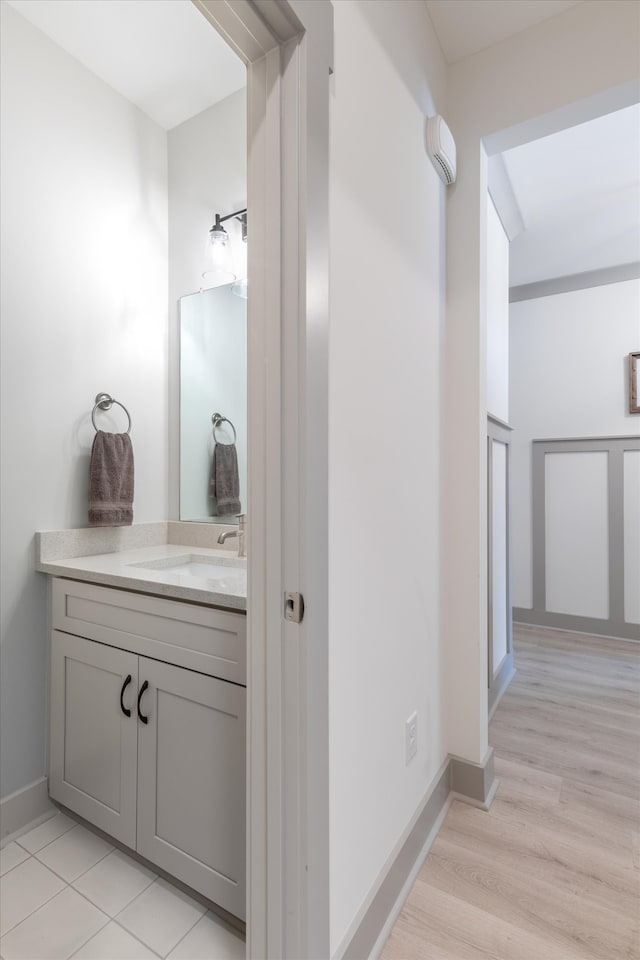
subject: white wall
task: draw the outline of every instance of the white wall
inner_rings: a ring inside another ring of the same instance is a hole
[[[89,416],[97,393],[105,390],[123,401],[131,413],[136,469],[134,521],[160,520],[167,516],[167,363],[166,358],[167,218],[166,133],[11,9],[2,3],[2,199],[2,673],[1,708],[3,797],[45,774],[45,719],[47,654],[45,576],[34,572],[33,536],[36,530],[86,526],[89,454],[94,432]],[[122,429],[127,419],[117,413],[99,417],[103,429]]]
[[[441,347],[444,318],[444,190],[425,152],[424,117],[443,109],[444,66],[424,4],[391,0],[368,3],[343,0],[335,5],[335,68],[330,105],[330,505],[330,791],[331,951],[333,956],[367,900],[382,868],[419,807],[445,755],[441,694],[439,459],[440,433]],[[405,721],[414,710],[418,713],[418,755],[405,767]]]
[[[509,419],[509,241],[492,200],[490,198],[487,205],[487,281],[486,294],[487,342],[486,347],[487,369],[487,412],[507,423]]]
[[[577,438],[640,435],[640,417],[629,414],[626,372],[629,354],[640,341],[640,280],[630,281],[513,303],[510,309],[510,398],[512,434],[512,484],[513,604],[517,607],[532,608],[531,529],[531,443],[532,439]],[[603,550],[597,550],[598,528],[594,526],[584,551],[591,555],[601,555]],[[603,616],[603,601],[600,595],[598,608]]]
[[[235,93],[168,132],[169,208],[169,380],[170,448],[169,499],[171,518],[178,519],[179,512],[179,299],[199,290],[203,284],[202,275],[209,230],[217,213],[224,215],[247,206],[247,156],[246,89]],[[240,224],[233,220],[224,224],[232,241],[237,275],[246,276],[246,247],[241,240]],[[251,230],[251,215],[249,210],[248,235]]]
[[[619,0],[590,0],[451,66],[447,75],[447,119],[458,147],[458,178],[447,197],[447,287],[445,435],[443,524],[447,532],[443,560],[443,631],[446,637],[449,750],[466,759],[482,762],[488,743],[486,665],[487,661],[486,424],[486,274],[487,160],[485,148],[495,153],[637,100],[639,25],[636,5]]]

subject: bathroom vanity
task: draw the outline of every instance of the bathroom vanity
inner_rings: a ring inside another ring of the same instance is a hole
[[[168,545],[38,564],[38,569],[51,574],[50,758],[49,789],[51,797],[242,920],[245,916],[246,618],[242,605],[246,602],[246,585],[237,566],[230,565],[231,577],[224,581],[224,564],[234,564],[231,553]],[[207,580],[207,563],[218,573]]]

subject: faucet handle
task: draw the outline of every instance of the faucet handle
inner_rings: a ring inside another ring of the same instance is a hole
[[[246,557],[246,542],[247,514],[241,514],[237,516],[238,522],[238,557]]]

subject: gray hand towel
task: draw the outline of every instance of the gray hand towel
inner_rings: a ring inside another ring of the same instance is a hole
[[[89,526],[118,526],[131,525],[133,520],[134,472],[133,450],[129,433],[119,434],[97,431],[92,446],[90,466],[89,491]]]
[[[241,513],[241,506],[239,496],[239,476],[237,454],[235,444],[215,444],[213,455],[210,483],[210,497],[215,497],[217,504],[217,515],[236,515]]]

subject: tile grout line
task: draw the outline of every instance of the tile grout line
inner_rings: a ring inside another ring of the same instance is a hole
[[[166,960],[170,953],[174,951],[184,940],[188,935],[201,920],[207,915],[209,911],[205,909],[205,913],[200,916],[196,920],[192,925],[176,943],[171,947],[167,953],[163,955],[163,960]]]
[[[90,867],[71,882],[65,881],[68,887],[81,897],[93,907],[103,914],[107,918],[107,922],[99,928],[79,947],[74,952],[79,950],[111,922],[115,923],[123,930],[152,952],[155,953],[153,950],[130,931],[126,930],[117,920],[100,907],[99,907],[85,895],[82,891],[75,888],[73,884],[83,877],[91,870],[119,848],[114,847],[111,851]],[[158,879],[157,874],[154,879],[143,890],[118,912],[121,913],[139,896],[153,885],[153,883]],[[68,957],[64,960],[71,960],[73,954]]]
[[[25,863],[34,856],[28,853],[28,856],[23,860],[11,867],[1,875],[0,880],[1,884],[7,876],[14,870],[18,867]],[[0,960],[2,960],[1,956]]]
[[[74,884],[89,872],[94,867],[92,867],[67,884],[69,886],[77,893],[93,906],[109,917],[109,920],[116,922],[116,917],[121,913],[140,896],[149,889],[158,878],[157,874],[152,881],[131,900],[121,908],[115,916],[111,916],[102,907],[98,907],[88,896],[74,886]],[[100,860],[96,862],[95,867],[111,854],[108,854]],[[115,851],[118,848],[114,848]],[[121,926],[123,925],[119,924],[117,925]]]
[[[119,922],[118,917],[126,910],[138,899],[144,894],[148,892],[150,889],[158,880],[163,879],[158,875],[156,875],[155,879],[129,902],[113,919],[123,930],[135,936],[132,932]],[[165,954],[159,956],[164,960],[182,941],[195,926],[209,911],[205,907],[205,912],[201,914],[178,941],[172,946],[169,949]],[[153,952],[156,952],[143,941],[140,941]],[[168,885],[172,886],[169,882],[165,880]],[[193,902],[197,903],[199,902],[194,900]],[[202,906],[204,905],[200,904],[198,905]],[[137,936],[136,939],[140,939]]]
[[[110,923],[113,922],[122,930],[151,952],[154,956],[158,957],[158,960],[162,960],[160,955],[146,944],[138,937],[119,923],[116,918],[111,916],[105,911],[94,903],[80,891],[73,887],[72,883],[65,880],[52,870],[50,871],[65,883],[65,887],[58,891],[23,918],[16,924],[3,933],[3,938],[11,931],[16,929],[20,924],[25,922],[33,916],[39,910],[58,896],[63,893],[65,889],[70,889],[75,893],[82,897],[88,903],[105,917],[105,922],[88,937],[80,946],[76,947],[73,953],[68,955],[64,960],[71,960],[74,954],[80,950],[92,939]],[[26,863],[28,859],[37,859],[36,855],[31,855],[21,863]],[[156,875],[155,879],[144,889],[147,890],[158,878]],[[145,891],[144,890],[139,894],[130,901],[131,904],[132,902]],[[7,871],[7,874],[3,875],[2,879],[10,873],[12,871]],[[123,912],[129,904],[127,904],[119,913]],[[47,869],[51,869],[44,864],[40,864]],[[102,861],[98,861],[93,865],[95,866]],[[83,874],[74,879],[80,879]],[[174,949],[179,944],[177,944],[170,949]],[[86,873],[93,868],[89,868],[85,873]],[[23,864],[19,864],[15,866],[20,866]],[[41,863],[39,859],[37,863]],[[2,960],[1,954],[0,956],[0,960]],[[188,932],[193,928],[190,928]]]
[[[4,932],[3,937],[24,923],[66,889],[70,889],[81,897],[105,918],[105,922],[85,941],[64,959],[69,960],[110,923],[114,923],[125,933],[130,936],[161,960],[163,960],[182,943],[200,921],[211,912],[197,901],[193,901],[204,908],[204,912],[199,915],[179,939],[165,954],[159,954],[119,921],[118,917],[155,884],[161,877],[157,875],[113,917],[91,900],[73,885],[113,853],[120,849],[114,846],[94,863],[72,880],[68,880],[39,858],[38,854],[82,824],[76,821],[62,833],[32,853],[17,840],[13,840],[27,856],[24,860],[9,869],[2,877],[2,881],[16,869],[32,859],[64,884],[63,888],[59,890],[40,904],[26,916]],[[126,851],[121,851],[127,857]]]
[[[57,891],[45,900],[19,921],[11,927],[4,931],[0,940],[4,939],[8,933],[17,928],[22,923],[28,919],[40,909],[56,897],[58,894],[63,892],[64,888]],[[54,874],[57,879],[61,879],[68,886],[66,882],[56,874]],[[26,860],[16,866],[21,866],[29,861]],[[30,859],[35,859],[34,857],[30,857]],[[3,881],[5,879],[4,875],[2,879]],[[41,866],[45,866],[44,864],[40,864]],[[13,871],[8,871],[9,873]]]
[[[17,844],[31,856],[36,856],[36,853],[38,853],[68,833],[76,827],[82,825],[74,820],[73,824],[56,837],[46,843],[35,852],[30,851],[20,842],[20,837],[13,841]],[[54,816],[44,823],[50,822],[50,820],[55,818]],[[27,836],[27,832],[21,836],[23,836]],[[37,829],[40,827],[36,827],[33,829]],[[43,826],[44,824],[38,825]]]
[[[107,918],[105,923],[104,923],[96,930],[78,947],[72,953],[67,955],[63,960],[71,960],[71,957],[80,950],[95,936],[108,925],[112,918],[94,904],[90,904]],[[69,888],[81,896],[80,892],[75,890],[70,884],[67,884],[67,888]],[[86,898],[84,898],[87,902],[92,903]]]
[[[113,919],[117,921],[117,917],[118,917],[146,892],[160,879],[158,875],[156,875],[153,881],[149,884],[142,890],[127,904],[119,911]],[[119,923],[120,926],[124,926],[123,925]]]
[[[115,848],[103,856],[94,864],[75,878],[71,882],[67,880],[42,861],[34,854],[30,854],[28,858],[9,870],[1,879],[4,881],[5,877],[19,866],[28,862],[28,859],[34,859],[43,867],[64,883],[65,887],[55,893],[42,903],[16,924],[12,927],[8,929],[2,934],[2,939],[8,933],[27,920],[35,914],[39,910],[57,896],[64,892],[64,888],[69,888],[84,899],[88,903],[107,918],[107,923],[115,919],[99,907],[94,903],[80,891],[75,888],[73,884],[88,872],[95,866],[107,857]],[[99,929],[94,932],[93,936],[107,924],[103,924]],[[40,849],[46,849],[44,847]]]
[[[115,923],[122,930],[134,939],[161,960],[162,960],[159,954],[142,941],[134,934],[121,925],[116,919],[115,917],[111,917],[108,913],[94,903],[80,891],[75,888],[72,884],[51,870],[51,872],[65,883],[65,887],[58,891],[23,918],[16,924],[3,933],[3,938],[11,931],[16,929],[21,924],[25,922],[33,916],[36,912],[49,903],[59,895],[63,893],[65,889],[70,889],[81,897],[95,909],[105,917],[105,922],[90,935],[80,946],[76,947],[73,953],[68,955],[64,960],[71,960],[74,954],[80,950],[94,937],[107,926],[111,922]],[[38,863],[42,863],[34,855],[30,855],[23,863],[26,863],[28,859],[35,859]],[[75,878],[76,880],[93,868],[89,868],[84,873]],[[148,889],[155,881],[154,879],[144,890]],[[141,894],[139,894],[130,901],[131,904]],[[3,880],[11,871],[8,871],[2,878]],[[44,864],[40,864],[47,869],[51,869]],[[130,904],[128,904],[119,912],[122,912]],[[96,862],[95,866],[102,860]],[[2,956],[0,954],[0,960],[2,960]],[[23,864],[19,864],[15,866],[20,866]],[[175,947],[170,948],[175,950]],[[104,857],[100,859],[105,859]]]
[[[150,947],[134,933],[123,926],[113,917],[112,922],[114,923],[123,931],[134,939],[139,943],[146,949],[150,951],[159,960],[163,960],[163,957]]]
[[[52,867],[40,860],[36,853],[33,855],[36,860],[66,883],[69,887],[70,886],[82,877],[88,872],[100,863],[117,848],[113,847],[108,852],[104,854],[89,867],[76,876],[70,881],[55,871]]]

